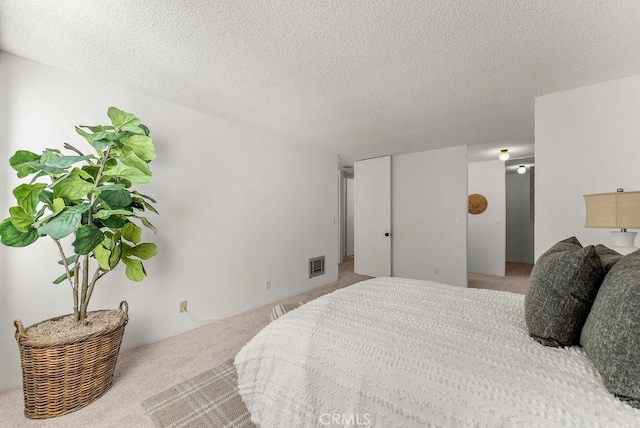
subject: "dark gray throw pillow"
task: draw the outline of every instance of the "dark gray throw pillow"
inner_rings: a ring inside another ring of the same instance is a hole
[[[595,245],[595,250],[599,257],[600,257],[601,263],[605,271],[605,273],[609,271],[623,256],[623,255],[601,244]]]
[[[596,298],[582,332],[580,341],[587,355],[601,375],[604,383],[608,390],[634,407],[640,408],[640,250],[623,257],[613,266],[605,278]]]
[[[601,261],[593,246],[582,247],[575,237],[558,242],[540,257],[533,268],[525,298],[525,319],[530,336],[542,344],[548,346],[568,346],[578,344],[581,331],[605,274]]]

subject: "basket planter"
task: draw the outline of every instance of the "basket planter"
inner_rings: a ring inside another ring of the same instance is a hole
[[[29,339],[20,321],[15,321],[16,332],[15,336],[18,343],[21,358],[25,414],[28,418],[37,419],[51,418],[73,412],[92,403],[103,395],[112,385],[114,371],[125,327],[128,321],[128,304],[124,300],[118,307],[125,313],[118,325],[93,334],[71,339],[49,342],[36,342]],[[51,320],[56,320],[63,317],[58,317]]]

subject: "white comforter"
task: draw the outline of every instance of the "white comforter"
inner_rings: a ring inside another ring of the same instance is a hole
[[[340,290],[312,301],[284,316],[264,329],[242,349],[235,359],[239,391],[255,423],[262,427],[301,427],[346,426],[397,427],[430,426],[457,427],[509,427],[513,426],[552,427],[640,427],[640,412],[621,402],[606,391],[597,372],[580,347],[560,349],[541,346],[528,337],[523,314],[523,296],[505,292],[462,288],[431,282],[392,278],[376,278]]]

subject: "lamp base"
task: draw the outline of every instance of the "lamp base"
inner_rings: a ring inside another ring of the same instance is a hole
[[[621,232],[613,231],[611,232],[613,239],[613,249],[621,254],[626,255],[639,249],[633,245],[634,243],[637,232]]]

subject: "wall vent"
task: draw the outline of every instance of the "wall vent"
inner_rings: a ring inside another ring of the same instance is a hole
[[[309,258],[309,278],[321,275],[325,273],[325,256],[318,256],[320,257]]]

